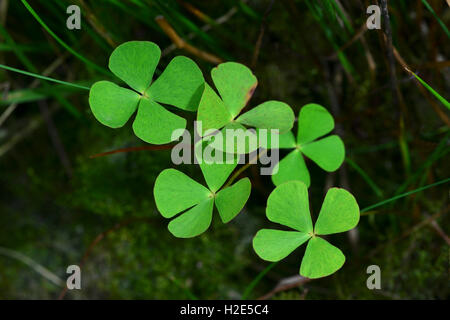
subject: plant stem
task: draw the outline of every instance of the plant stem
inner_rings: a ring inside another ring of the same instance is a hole
[[[146,146],[134,147],[124,148],[102,153],[96,154],[90,156],[91,159],[105,156],[119,153],[139,151],[145,150],[149,150],[154,151],[171,149],[174,145],[172,144],[167,144],[165,145]]]
[[[362,213],[381,206],[407,196],[436,186],[450,182],[450,178],[445,179],[432,184],[427,185],[423,187],[407,192],[393,197],[377,203],[372,205],[365,208],[360,211]]]
[[[346,156],[345,161],[356,171],[357,171],[379,198],[383,198],[383,192],[369,176],[366,172],[351,159],[347,157]]]
[[[444,31],[448,38],[450,38],[450,32],[446,26],[443,22],[437,15],[436,13],[428,2],[427,0],[422,0],[422,2],[425,6],[432,14],[439,24]]]
[[[26,8],[42,27],[64,48],[71,53],[76,57],[88,65],[92,67],[103,74],[110,75],[109,71],[101,67],[96,64],[75,51],[53,32],[45,23],[36,12],[29,4],[26,0],[21,0],[23,4]]]
[[[442,96],[435,90],[422,79],[416,74],[413,72],[410,73],[429,91],[448,109],[450,110],[450,103]]]
[[[87,90],[91,90],[89,89],[91,88],[80,85],[60,80],[44,76],[34,73],[29,72],[11,67],[1,64],[0,63],[0,68],[6,69],[6,70],[15,72],[29,76],[49,81],[74,87]]]

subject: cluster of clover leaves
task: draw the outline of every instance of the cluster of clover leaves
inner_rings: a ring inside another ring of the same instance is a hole
[[[242,113],[257,86],[257,79],[245,65],[232,62],[223,63],[212,69],[211,75],[216,91],[206,82],[202,73],[194,61],[184,56],[175,56],[156,80],[152,81],[162,52],[155,43],[143,41],[131,41],[118,46],[111,55],[108,68],[130,88],[125,88],[108,81],[99,81],[92,85],[88,101],[93,114],[98,121],[111,128],[123,127],[137,110],[132,126],[135,135],[147,143],[156,144],[165,144],[179,139],[187,124],[186,120],[177,113],[184,111],[197,112],[197,121],[203,125],[197,130],[202,139],[195,149],[196,158],[205,146],[209,148],[214,140],[212,132],[223,132],[228,129],[237,129],[246,136],[245,143],[237,144],[231,149],[226,142],[215,144],[214,148],[232,155],[233,161],[224,163],[198,161],[206,186],[194,180],[182,172],[172,168],[164,170],[157,177],[154,187],[154,197],[157,208],[163,217],[171,219],[167,227],[175,237],[188,238],[198,236],[207,230],[211,224],[215,206],[223,223],[227,223],[236,217],[244,207],[251,193],[251,181],[246,177],[232,184],[226,182],[238,164],[238,157],[261,148],[271,149],[271,143],[262,144],[257,138],[260,129],[278,129],[279,149],[294,149],[275,166],[277,173],[271,177],[276,188],[269,196],[266,209],[267,218],[271,221],[291,228],[296,231],[264,229],[258,231],[253,241],[254,251],[263,259],[269,261],[280,261],[303,243],[308,242],[299,273],[307,278],[318,278],[332,274],[342,266],[345,260],[343,253],[320,236],[343,232],[354,228],[359,220],[359,207],[353,196],[345,190],[332,187],[327,193],[314,228],[309,210],[308,193],[310,178],[303,156],[307,157],[323,169],[330,172],[338,169],[344,160],[345,150],[342,140],[336,135],[327,136],[334,128],[333,116],[324,108],[315,104],[309,104],[301,108],[298,118],[297,138],[291,131],[295,121],[295,116],[290,106],[280,101],[267,101]]]

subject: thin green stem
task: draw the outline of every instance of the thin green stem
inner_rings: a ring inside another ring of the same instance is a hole
[[[429,91],[448,109],[450,110],[450,103],[442,96],[429,85],[422,79],[416,74],[413,72],[411,72],[414,77]]]
[[[64,81],[48,77],[33,73],[18,69],[1,64],[0,63],[0,68],[6,69],[6,70],[15,72],[29,76],[49,81],[74,87],[87,90],[90,90],[90,88],[85,86],[80,85]]]
[[[379,198],[383,198],[383,192],[362,168],[357,165],[353,160],[347,157],[346,156],[345,160],[349,165],[351,167],[357,172],[361,175],[361,176],[375,193]]]
[[[249,161],[246,165],[243,166],[233,174],[233,175],[227,182],[223,187],[224,188],[228,187],[230,185],[238,178],[240,174],[246,170],[253,164],[255,164],[258,159],[268,151],[267,149],[264,150],[259,152],[258,155],[251,159]]]
[[[373,205],[369,206],[365,208],[360,211],[362,213],[384,205],[388,203],[392,202],[404,197],[408,196],[412,194],[417,193],[422,191],[445,183],[450,182],[450,178],[445,179],[432,184],[427,185],[423,187],[407,192],[393,197],[377,203]]]
[[[0,24],[0,33],[7,43],[9,43],[12,47],[14,52],[18,58],[27,69],[27,72],[32,72],[37,74],[38,70],[31,61],[15,42],[13,38],[9,34],[5,28]],[[73,115],[78,118],[81,116],[81,113],[68,101],[61,96],[58,91],[55,91],[54,94],[55,99]],[[49,84],[43,83],[44,88],[49,88],[50,86]]]
[[[450,32],[446,26],[440,18],[439,18],[434,10],[428,2],[427,0],[422,0],[422,2],[425,6],[432,14],[439,24],[446,34],[449,39],[450,37]]]
[[[64,48],[71,53],[76,57],[88,65],[92,67],[98,71],[103,73],[107,75],[110,75],[109,71],[99,66],[93,62],[83,56],[74,50],[68,45],[51,30],[40,17],[35,10],[31,7],[27,1],[28,0],[21,0],[23,4],[26,8],[42,27]]]

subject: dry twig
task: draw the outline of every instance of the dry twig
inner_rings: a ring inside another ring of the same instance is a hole
[[[212,54],[199,49],[191,45],[182,39],[163,16],[156,16],[155,20],[164,32],[172,41],[176,46],[177,48],[182,49],[188,52],[197,57],[214,64],[219,64],[223,62],[222,59]]]

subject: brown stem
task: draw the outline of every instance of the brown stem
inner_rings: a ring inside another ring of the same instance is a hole
[[[446,242],[449,247],[450,245],[450,239],[444,231],[436,221],[437,220],[432,220],[430,223],[431,226],[442,239]]]
[[[211,23],[211,20],[213,20],[200,10],[191,4],[181,0],[176,1],[200,20],[206,23]]]
[[[164,32],[172,41],[179,49],[183,49],[195,56],[214,64],[219,64],[223,62],[222,59],[210,53],[201,50],[191,45],[183,40],[172,27],[166,19],[162,16],[158,16],[154,19]]]
[[[367,30],[368,30],[367,27],[366,23],[364,23],[356,34],[346,43],[338,49],[338,50],[328,57],[328,59],[335,59],[339,56],[337,55],[342,52],[349,47],[358,40],[363,37]]]
[[[418,80],[414,77],[416,85],[421,93],[428,101],[431,105],[433,109],[440,119],[448,126],[450,126],[450,120],[448,116],[441,109],[437,104],[437,103],[432,100],[429,94],[426,89],[422,86]],[[394,56],[397,61],[408,74],[412,76],[414,75],[414,73],[411,69],[406,63],[396,48],[393,45],[393,52]],[[446,61],[442,64],[438,64],[437,67],[445,66],[449,62],[447,61]],[[385,42],[386,40],[386,35],[385,37]]]
[[[275,287],[275,288],[270,291],[264,295],[256,299],[259,300],[265,300],[269,299],[277,293],[301,286],[311,281],[311,279],[300,276],[295,276],[295,280],[293,281],[289,278],[280,281]]]
[[[110,34],[98,20],[94,13],[92,11],[90,7],[86,4],[84,0],[79,0],[79,2],[83,9],[86,15],[87,19],[91,25],[101,37],[105,39],[105,40],[110,46],[114,48],[118,45],[112,38]]]
[[[264,14],[261,22],[259,34],[258,36],[253,55],[251,65],[254,68],[256,65],[259,55],[261,46],[267,23],[267,18],[271,10],[275,0],[271,0]]]
[[[437,219],[441,216],[445,215],[450,210],[450,206],[447,206],[446,208],[439,212],[425,219],[411,228],[407,230],[400,236],[387,243],[381,245],[377,247],[370,252],[368,256],[370,258],[374,256],[384,248],[389,245],[392,245],[397,242],[404,238],[405,238],[427,225],[431,223]]]
[[[136,151],[149,150],[154,151],[171,149],[174,145],[175,144],[167,144],[165,145],[146,146],[136,147],[131,147],[118,149],[106,152],[95,154],[88,157],[92,159],[105,156],[120,153],[132,152]]]

